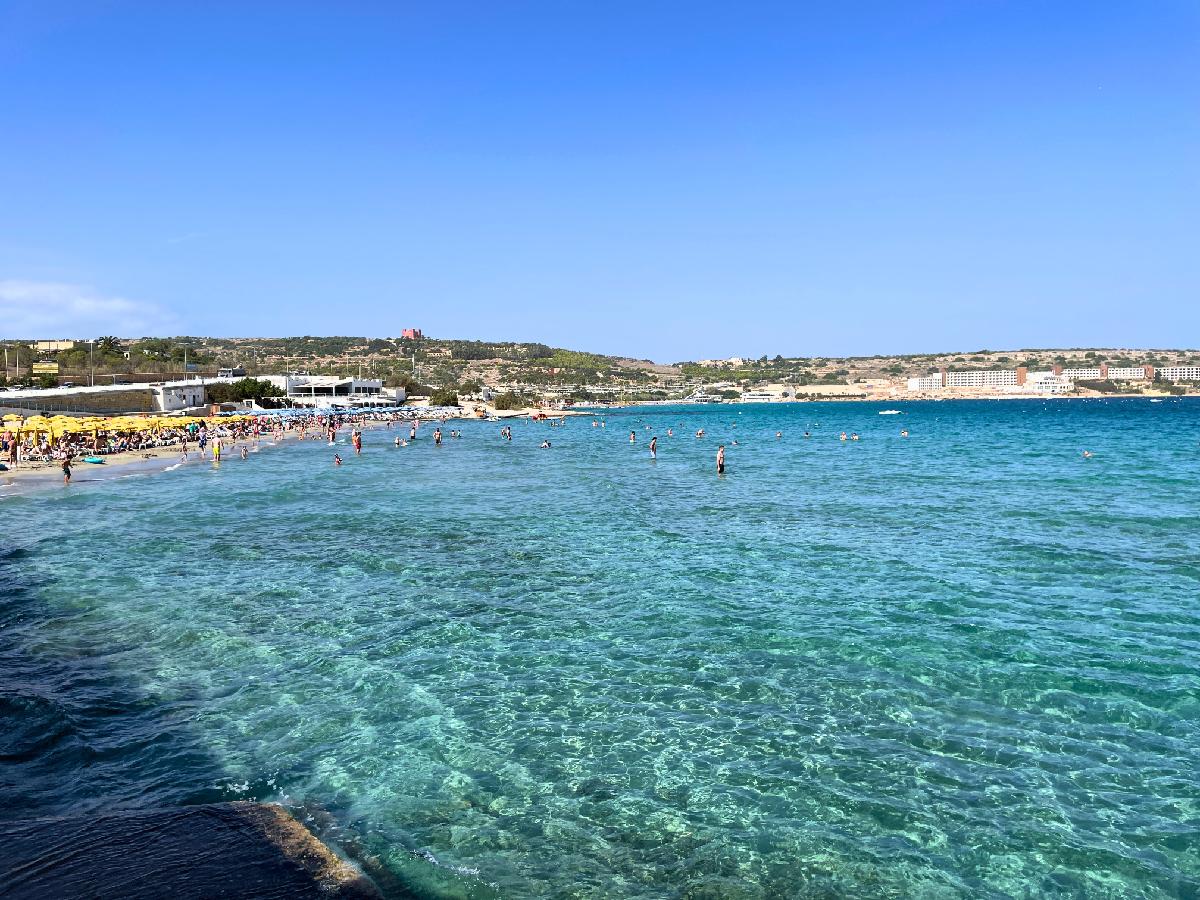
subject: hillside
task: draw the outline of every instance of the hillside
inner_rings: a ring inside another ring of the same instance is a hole
[[[186,336],[162,339],[123,339],[111,336],[99,339],[93,351],[84,343],[66,351],[36,353],[26,344],[19,349],[23,376],[37,358],[59,362],[61,379],[77,380],[94,370],[99,378],[136,374],[182,375],[187,372],[215,373],[218,368],[240,366],[253,376],[291,371],[357,374],[384,379],[389,386],[402,385],[415,395],[448,388],[471,395],[483,388],[519,394],[524,400],[545,397],[585,399],[670,399],[717,386],[731,395],[765,384],[844,386],[866,381],[900,383],[906,378],[939,370],[1030,368],[1099,366],[1200,365],[1200,349],[1064,348],[972,351],[863,357],[770,357],[685,361],[670,365],[531,343],[494,342],[416,337],[307,336],[268,338],[233,338]],[[17,350],[10,344],[10,365],[17,362]],[[5,374],[15,378],[14,367]]]

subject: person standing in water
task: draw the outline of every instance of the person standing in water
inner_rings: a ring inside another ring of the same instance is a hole
[[[213,461],[219,464],[222,450],[222,438],[218,435],[213,438]]]
[[[650,457],[652,460],[656,460],[657,436],[653,436],[651,440],[649,445]]]
[[[631,430],[630,435],[629,442],[632,444],[636,442],[636,432]]]
[[[64,484],[69,484],[72,476],[71,461],[71,456],[69,452],[62,460],[61,466],[64,478]]]
[[[721,475],[725,474],[725,449],[724,445],[719,445],[716,456],[717,475]]]
[[[361,431],[355,429],[352,433],[352,443],[357,455],[361,455],[362,443],[362,438]]]
[[[440,427],[436,427],[433,434],[434,438],[435,445],[440,447],[442,439],[442,432]]]
[[[342,460],[339,454],[335,453],[333,459],[335,466],[342,466]]]

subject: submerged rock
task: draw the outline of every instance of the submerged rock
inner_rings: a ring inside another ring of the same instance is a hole
[[[379,900],[381,894],[365,875],[330,850],[279,806],[248,802],[228,803],[71,817],[52,817],[0,823],[0,880],[6,898],[91,897],[156,898],[338,898],[342,900]]]

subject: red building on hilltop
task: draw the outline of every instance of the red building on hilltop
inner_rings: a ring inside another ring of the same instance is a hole
[[[401,335],[402,339],[417,340],[421,339],[423,336],[421,329],[407,328],[402,331]]]

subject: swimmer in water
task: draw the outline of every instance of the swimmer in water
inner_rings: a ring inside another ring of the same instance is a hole
[[[243,461],[248,459],[248,448],[244,447],[240,447],[240,457]]]
[[[858,434],[856,433],[852,433],[850,439],[853,441],[857,441],[860,439]]]
[[[672,428],[668,428],[667,432],[668,436],[669,437],[673,437],[673,433],[674,433]]]
[[[397,435],[394,440],[394,446],[398,447],[402,446],[402,441],[401,436]]]
[[[1093,454],[1088,450],[1087,451],[1086,449],[1082,451],[1082,457],[1085,458],[1091,458]]]
[[[651,440],[649,446],[650,456],[651,460],[656,459],[657,439],[657,436],[653,436]]]
[[[340,455],[335,453],[333,459],[335,466],[342,466],[342,461]]]
[[[636,432],[631,430],[630,435],[629,442],[632,444],[636,442]]]
[[[434,437],[435,446],[440,446],[442,441],[442,432],[440,427],[435,428],[433,435]]]
[[[722,476],[725,472],[725,450],[724,445],[720,445],[717,450],[716,459],[717,474]]]
[[[909,431],[906,429],[902,429],[900,433],[900,436],[906,438],[909,436]]]
[[[803,437],[807,439],[811,437],[811,433],[810,432],[806,430],[803,435]]]
[[[775,435],[776,439],[781,439],[782,435],[782,431],[777,431]]]
[[[552,445],[549,440],[543,440],[542,444],[540,445],[540,449],[550,449]]]
[[[697,438],[701,438],[705,436],[705,431],[702,427],[701,429],[697,430],[696,435]]]
[[[843,441],[847,441],[848,439],[846,432],[842,431],[840,435],[840,440]]]

